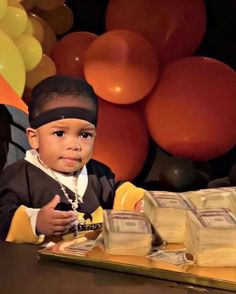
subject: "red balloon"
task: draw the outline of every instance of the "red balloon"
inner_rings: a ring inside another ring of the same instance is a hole
[[[106,12],[106,25],[107,31],[117,29],[127,29],[141,34],[152,43],[157,53],[161,63],[166,63],[182,57],[191,55],[197,48],[201,42],[205,32],[206,22],[206,16],[204,0],[173,0],[169,1],[163,0],[137,0],[133,1],[121,0],[110,0]]]
[[[84,71],[86,79],[94,88],[95,92],[102,98],[107,101],[119,104],[127,104],[135,102],[141,99],[150,92],[156,82],[158,73],[158,63],[156,55],[152,46],[147,40],[140,35],[131,31],[121,30],[114,30],[100,36],[90,45],[86,53],[84,67]]]
[[[86,51],[88,47],[97,37],[97,35],[89,32],[75,32],[66,35],[58,42],[54,48],[53,53],[52,51],[51,56],[54,61],[56,65],[58,74],[73,76],[78,76],[83,77],[84,56]]]
[[[131,180],[136,177],[141,170],[145,161],[148,152],[149,136],[143,116],[139,110],[133,105],[128,107],[112,104],[99,99],[99,114],[98,119],[97,134],[94,153],[94,158],[110,166],[116,175],[117,179]]]
[[[165,150],[173,155],[191,158],[193,160],[207,160],[221,155],[229,150],[235,145],[236,141],[235,123],[236,121],[236,73],[227,65],[217,60],[204,57],[187,57],[169,64],[164,70],[159,84],[155,91],[146,101],[146,119],[151,135],[158,144]]]

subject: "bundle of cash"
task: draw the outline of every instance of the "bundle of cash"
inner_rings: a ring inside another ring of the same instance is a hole
[[[169,243],[181,243],[185,241],[186,236],[186,219],[187,211],[197,209],[191,201],[191,200],[184,196],[184,194],[172,192],[158,191],[146,191],[144,198],[144,213],[146,214],[154,228],[159,234],[163,240]]]
[[[235,187],[223,187],[221,188],[201,189],[201,190],[186,192],[183,194],[186,196],[193,202],[197,209],[198,210],[210,209],[217,208],[226,208],[231,210],[234,215],[236,215],[236,191]]]
[[[189,251],[192,252],[195,258],[197,265],[202,266],[236,266],[236,219],[230,210],[221,208],[223,209],[211,209],[199,211],[197,212],[189,211],[188,215],[187,224],[186,245]]]
[[[112,210],[104,210],[104,226],[102,231],[104,240],[105,249],[106,253],[117,255],[131,255],[144,256],[148,254],[151,250],[152,246],[152,234],[151,225],[147,217],[143,213],[139,212],[126,211]]]

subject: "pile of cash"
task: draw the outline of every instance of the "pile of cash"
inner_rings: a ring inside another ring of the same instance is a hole
[[[236,215],[236,191],[235,187],[223,187],[221,188],[203,189],[195,191],[185,192],[184,195],[188,197],[194,204],[195,205],[197,210],[201,210],[217,208],[226,208],[231,210],[234,215]]]
[[[172,192],[158,191],[146,191],[144,198],[144,212],[148,217],[151,223],[162,239],[168,243],[183,243],[186,238],[186,221],[187,211],[191,210],[195,210],[196,208],[190,199],[186,198],[184,194]]]
[[[202,266],[236,266],[236,219],[230,210],[221,208],[223,209],[211,209],[195,212],[189,210],[187,222],[187,232],[186,236],[187,240],[186,245],[188,250],[193,253],[197,265]]]
[[[112,210],[104,210],[104,222],[103,231],[102,231],[106,253],[116,255],[128,255],[145,256],[151,251],[152,247],[152,234],[151,225],[147,217],[143,213],[139,212],[126,211]]]

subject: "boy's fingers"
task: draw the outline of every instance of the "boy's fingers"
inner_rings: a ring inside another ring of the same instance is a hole
[[[53,234],[55,235],[59,235],[66,232],[70,229],[70,226],[65,226],[67,227],[63,226],[61,226],[57,225],[59,226],[54,226],[53,230]]]
[[[69,217],[67,218],[55,218],[53,221],[53,225],[57,226],[56,225],[64,226],[69,225],[75,221],[75,218]]]
[[[53,218],[62,219],[70,218],[75,219],[76,219],[75,213],[72,211],[63,211],[55,210],[52,212]]]
[[[54,209],[60,201],[60,197],[59,195],[55,195],[53,199],[43,207],[49,209]]]

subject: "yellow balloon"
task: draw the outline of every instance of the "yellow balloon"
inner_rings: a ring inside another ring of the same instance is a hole
[[[37,0],[36,4],[36,8],[37,7],[43,10],[53,10],[61,6],[65,3],[65,0]]]
[[[13,3],[9,6],[14,7],[16,7],[20,9],[25,10],[25,8],[20,4],[22,3],[19,3],[15,2],[17,3]]]
[[[42,48],[40,44],[37,39],[30,35],[23,34],[15,38],[14,40],[22,55],[24,62],[26,71],[30,71],[36,67],[39,63],[41,61],[42,55]]]
[[[25,71],[24,62],[21,54],[19,50],[13,41],[7,34],[0,30],[0,73],[6,80],[21,98],[21,96],[24,90],[25,84]]]
[[[7,10],[3,18],[1,19],[0,24],[0,29],[2,30],[11,37],[13,38],[21,34],[25,31],[27,24],[27,15],[26,11],[17,7],[9,6],[8,5]]]
[[[8,0],[8,5],[11,6],[18,3],[22,2],[22,0]]]
[[[27,88],[32,89],[33,89],[36,84],[37,84],[42,80],[48,77],[53,76],[56,74],[56,68],[55,64],[51,58],[45,54],[43,54],[43,56],[40,62],[37,67],[36,66],[33,70],[26,73],[26,84]]]
[[[26,29],[25,28],[24,34],[26,34],[33,35],[34,31],[33,24],[29,17],[28,17]]]
[[[27,34],[29,34],[33,36],[42,44],[44,37],[44,30],[42,25],[38,19],[31,15],[28,16],[28,21],[26,29],[24,33]]]
[[[6,12],[8,3],[7,0],[0,0],[0,20],[3,18]]]

